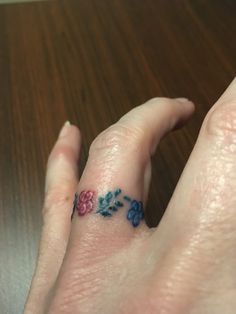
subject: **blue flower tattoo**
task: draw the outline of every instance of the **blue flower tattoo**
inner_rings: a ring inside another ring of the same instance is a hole
[[[141,201],[134,200],[129,197],[130,196],[125,195],[121,198],[122,192],[123,191],[119,188],[115,189],[117,190],[107,192],[104,196],[100,196],[98,199],[98,204],[97,208],[96,213],[101,215],[104,217],[111,217],[114,213],[118,211],[118,209],[124,206],[123,200],[129,203],[129,209],[126,217],[134,227],[137,227],[144,218],[144,212],[143,205]]]
[[[144,219],[144,212],[143,205],[141,201],[132,200],[131,202],[130,209],[128,211],[127,215],[127,219],[132,223],[133,227],[137,227],[140,223],[140,221]]]

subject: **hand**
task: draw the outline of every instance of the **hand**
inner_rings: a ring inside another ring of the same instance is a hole
[[[194,105],[186,100],[159,98],[153,99],[129,112],[116,123],[100,134],[91,145],[88,162],[78,183],[77,168],[81,140],[79,130],[74,126],[66,124],[63,128],[49,158],[46,179],[46,192],[43,214],[44,223],[37,266],[25,310],[26,314],[50,313],[127,314],[178,314],[210,314],[235,313],[236,305],[236,280],[235,276],[236,256],[236,79],[208,113],[204,121],[196,144],[162,220],[157,228],[149,229],[143,219],[143,211],[147,198],[151,174],[151,164],[150,157],[154,154],[156,147],[165,134],[186,121],[194,111]],[[75,192],[78,192],[74,202],[74,215],[71,223],[72,205]]]

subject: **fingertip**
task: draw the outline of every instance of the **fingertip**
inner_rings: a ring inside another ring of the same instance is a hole
[[[63,125],[61,129],[58,137],[61,138],[62,138],[67,135],[67,134],[70,129],[71,124],[70,123],[69,121],[66,121]]]
[[[59,133],[58,139],[59,137],[59,139],[67,136],[71,134],[72,132],[76,134],[77,133],[80,138],[80,131],[78,127],[70,123],[70,121],[66,121],[63,125]]]
[[[186,98],[176,98],[172,100],[174,100],[178,106],[178,110],[179,114],[176,116],[177,118],[174,123],[173,126],[172,130],[176,130],[182,128],[190,119],[193,115],[195,111],[195,104],[190,100]]]
[[[79,129],[75,126],[67,123],[63,125],[58,138],[52,149],[48,158],[46,175],[45,190],[46,192],[60,185],[64,182],[71,182],[74,186],[77,182],[79,169],[78,168],[78,163],[80,155],[81,143],[81,137]]]
[[[153,98],[144,103],[144,105],[149,105],[151,106],[156,105],[160,106],[160,104],[164,104],[165,106],[170,105],[169,107],[170,111],[173,107],[173,105],[177,105],[177,112],[180,113],[180,112],[189,115],[193,114],[195,110],[195,105],[192,101],[187,98],[181,97],[176,98],[160,97],[156,97],[154,98]],[[179,110],[180,107],[182,110],[182,112],[180,111]]]
[[[191,114],[195,111],[195,104],[190,100],[189,99],[180,97],[181,98],[175,98],[174,100],[176,101],[183,106],[184,109]]]
[[[77,126],[73,125],[68,121],[66,121],[63,125],[59,133],[58,138],[55,143],[52,149],[48,158],[47,167],[47,169],[52,165],[56,163],[57,164],[61,159],[66,160],[72,165],[77,164],[80,153],[81,143],[81,134],[79,129]]]

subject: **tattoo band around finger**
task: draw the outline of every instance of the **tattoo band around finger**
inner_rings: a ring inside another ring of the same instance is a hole
[[[144,213],[143,202],[133,199],[126,195],[124,195],[121,189],[118,188],[113,191],[108,191],[105,195],[97,196],[95,191],[89,190],[82,191],[80,194],[76,193],[75,196],[71,218],[72,219],[76,210],[79,216],[83,216],[91,212],[95,209],[95,213],[100,215],[104,217],[112,217],[116,212],[124,207],[128,207],[126,217],[133,227],[137,227],[144,218]]]

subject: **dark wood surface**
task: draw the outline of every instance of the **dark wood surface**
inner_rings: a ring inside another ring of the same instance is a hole
[[[236,0],[189,1],[169,0],[65,0],[0,6],[0,222],[0,314],[21,313],[30,283],[36,258],[41,224],[41,211],[44,187],[44,174],[47,157],[61,127],[65,120],[69,120],[81,128],[83,135],[83,145],[81,163],[83,168],[86,161],[88,149],[93,138],[131,108],[154,96],[188,97],[196,103],[196,114],[183,130],[175,132],[162,142],[153,161],[153,178],[147,212],[148,225],[156,225],[163,213],[193,146],[205,114],[233,78],[236,68]]]

